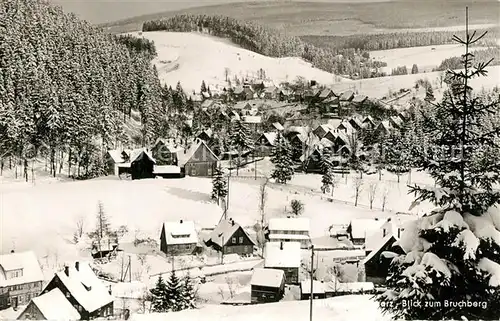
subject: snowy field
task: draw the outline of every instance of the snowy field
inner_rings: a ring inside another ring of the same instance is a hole
[[[430,72],[428,73],[381,77],[368,79],[355,80],[351,82],[337,83],[332,86],[333,90],[339,91],[352,90],[357,90],[361,94],[366,95],[371,98],[379,99],[386,96],[390,92],[396,92],[401,89],[414,87],[417,80],[421,79],[430,81],[434,88],[439,88],[439,77],[442,72]],[[471,86],[476,92],[483,88],[489,90],[499,85],[500,73],[500,66],[492,66],[487,68],[488,74],[486,77],[482,77],[476,78],[471,81]]]
[[[378,61],[386,62],[387,66],[380,69],[390,75],[393,68],[405,65],[410,73],[413,65],[413,64],[417,64],[420,73],[427,71],[427,72],[440,65],[443,60],[451,57],[460,56],[464,53],[463,45],[453,44],[451,45],[446,45],[426,46],[374,51],[370,51],[370,57]],[[474,47],[470,50],[479,50],[486,49],[485,47]]]
[[[239,47],[224,39],[198,33],[152,32],[143,32],[142,36],[150,40],[154,41],[158,55],[153,61],[158,69],[160,80],[173,88],[179,80],[185,91],[190,93],[194,90],[198,93],[202,80],[213,89],[218,88],[222,90],[227,84],[225,80],[225,68],[229,69],[229,79],[232,81],[236,75],[239,79],[249,76],[256,77],[259,69],[263,69],[267,77],[274,81],[276,85],[284,81],[293,81],[297,76],[301,76],[309,80],[314,79],[323,84],[331,84],[335,81],[341,79],[332,74],[313,67],[308,63],[299,58],[271,58]],[[341,81],[350,81],[342,78]],[[137,32],[132,34],[137,36]]]
[[[198,320],[211,321],[232,321],[236,319],[239,321],[253,321],[257,320],[262,321],[293,320],[309,320],[309,301],[295,301],[293,302],[284,302],[264,304],[249,306],[231,306],[209,305],[197,310],[187,310],[179,312],[164,314],[156,313],[143,315],[137,314],[132,315],[130,321],[162,321],[168,319],[179,321],[189,320],[190,321]],[[370,296],[362,295],[346,296],[319,300],[315,300],[313,307],[313,320],[346,321],[360,320],[381,321],[389,321],[391,317],[382,315],[376,302],[370,300]]]

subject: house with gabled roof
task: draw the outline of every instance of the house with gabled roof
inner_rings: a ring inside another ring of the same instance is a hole
[[[339,131],[343,131],[344,133],[348,135],[356,132],[356,129],[351,125],[349,121],[342,121],[337,127],[336,129]]]
[[[353,127],[355,131],[360,131],[363,127],[363,125],[362,120],[357,117],[353,117],[348,120],[349,124]]]
[[[209,128],[200,132],[196,137],[197,138],[206,142],[209,142],[211,139],[213,135],[213,132],[211,128]]]
[[[341,102],[351,102],[353,99],[355,94],[354,93],[352,90],[350,90],[343,92],[339,97]]]
[[[120,165],[129,162],[129,155],[125,150],[115,149],[113,150],[108,150],[104,158],[104,162],[106,167],[106,171],[107,175],[113,175],[117,176],[121,174],[120,169]]]
[[[299,242],[266,242],[264,248],[264,268],[283,270],[285,277],[285,284],[299,284],[299,271],[301,264],[301,246]]]
[[[314,129],[313,132],[319,139],[323,138],[327,132],[331,131],[333,128],[328,124],[321,124]]]
[[[376,123],[372,116],[365,116],[362,120],[363,128],[367,129],[372,130],[376,127]]]
[[[154,178],[154,166],[156,165],[156,161],[148,150],[142,149],[143,150],[136,151],[131,155],[130,160],[131,160],[130,165],[130,172],[132,180],[141,179]]]
[[[313,296],[314,299],[322,299],[326,298],[325,287],[323,282],[321,281],[316,280],[312,280],[312,294],[311,293],[311,280],[307,279],[300,282],[301,301],[302,300],[306,300],[310,299],[311,295]]]
[[[49,293],[55,289],[59,289],[72,306],[77,310],[81,317],[81,320],[88,320],[103,317],[112,317],[114,313],[113,307],[114,297],[110,294],[110,290],[98,278],[90,266],[88,262],[75,262],[74,266],[65,266],[63,271],[56,272],[53,278],[43,290],[42,295]]]
[[[365,242],[365,249],[367,256],[371,251],[375,250],[378,245],[387,235],[394,235],[398,239],[400,238],[403,231],[407,228],[408,224],[417,220],[418,216],[410,214],[398,213],[393,215],[385,220],[380,229],[374,230],[372,234],[367,235]]]
[[[371,219],[352,219],[347,228],[347,232],[349,235],[354,245],[362,246],[365,244],[366,238],[374,232],[381,228],[384,222],[385,221],[379,220],[380,219],[376,218]]]
[[[333,130],[328,131],[325,135],[324,135],[322,139],[326,139],[333,143],[335,142],[337,136],[337,132]]]
[[[265,87],[261,95],[261,98],[266,99],[276,99],[279,91],[277,87],[273,85],[274,86]]]
[[[266,133],[262,133],[257,140],[256,140],[254,145],[256,148],[257,155],[262,157],[266,157],[271,155],[276,142],[277,137],[278,133],[274,132],[270,132]]]
[[[292,97],[293,93],[290,89],[284,88],[282,88],[278,90],[277,97],[279,101],[287,101]]]
[[[202,110],[206,110],[210,108],[214,105],[215,101],[216,100],[210,99],[206,99],[206,101],[205,99],[201,105],[201,108]]]
[[[222,220],[215,228],[205,241],[205,245],[225,254],[252,255],[256,243],[250,236],[241,226],[232,219],[227,220]]]
[[[398,116],[392,116],[389,118],[389,122],[392,128],[400,129],[403,125],[403,119]]]
[[[159,166],[164,165],[177,165],[177,152],[181,149],[180,145],[176,143],[171,139],[167,139],[159,138],[156,142],[151,149],[151,155],[156,161],[155,165]]]
[[[332,90],[328,88],[324,88],[319,94],[318,97],[321,101],[323,100],[331,97],[335,95],[334,94]]]
[[[284,294],[285,288],[285,275],[283,270],[266,268],[265,269],[259,268],[253,269],[252,277],[250,282],[251,286],[251,303],[264,303],[277,302],[282,299]]]
[[[385,121],[381,121],[375,128],[374,131],[374,135],[378,137],[382,137],[388,135],[393,129],[392,125],[391,124],[388,120],[383,120]]]
[[[269,233],[267,238],[272,242],[299,242],[303,248],[307,248],[310,244],[310,237],[309,233],[310,227],[310,220],[307,218],[299,218],[287,217],[285,218],[273,218],[269,219],[268,228]]]
[[[41,293],[44,277],[35,253],[30,251],[6,254],[0,256],[0,309],[5,309],[9,307],[17,308],[18,306],[27,304],[32,298],[37,296]]]
[[[277,131],[284,131],[284,128],[282,124],[278,122],[276,122],[272,124],[273,128]]]
[[[20,314],[16,320],[39,320],[62,321],[75,321],[81,319],[81,315],[77,310],[68,300],[59,288],[55,288],[40,296],[33,298],[24,310]]]
[[[368,97],[364,95],[355,95],[352,99],[352,103],[354,103],[360,105],[364,103],[367,99]]]
[[[361,263],[363,264],[365,271],[366,281],[381,285],[384,284],[388,275],[389,269],[393,256],[386,253],[389,251],[398,254],[405,254],[402,248],[398,245],[396,243],[399,238],[392,233],[390,233],[380,240],[378,244],[374,246],[373,250],[369,253]]]
[[[212,176],[214,171],[217,166],[219,159],[204,141],[198,139],[194,142],[193,142],[187,147],[177,152],[178,165],[186,175],[193,176]]]
[[[160,249],[165,255],[170,256],[188,255],[194,253],[198,245],[198,233],[193,221],[187,221],[181,220],[177,222],[164,222],[162,228],[160,238]]]

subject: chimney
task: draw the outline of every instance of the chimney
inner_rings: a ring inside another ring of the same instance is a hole
[[[180,221],[180,224],[184,223],[183,222],[182,218]]]
[[[10,254],[11,253],[15,253],[15,250],[11,250]]]
[[[64,269],[64,273],[67,274],[65,275],[69,277],[69,266],[65,266]]]
[[[281,241],[280,244],[280,250],[283,250],[283,241]]]
[[[112,293],[111,284],[110,286],[109,284],[109,290],[108,291],[111,296]]]
[[[235,224],[235,223],[231,218],[231,225],[234,226]]]
[[[378,221],[378,218],[375,218],[375,221]]]
[[[75,262],[75,267],[76,271],[79,271],[79,262],[77,262],[79,261]]]

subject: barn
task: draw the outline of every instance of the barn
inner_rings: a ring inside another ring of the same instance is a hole
[[[156,162],[150,153],[146,150],[142,150],[135,155],[131,157],[130,169],[130,173],[133,180],[137,179],[141,179],[154,178],[154,174],[153,173]]]
[[[251,280],[251,303],[261,303],[278,302],[282,298],[284,294],[285,280],[285,275],[283,270],[277,269],[264,269],[258,268],[254,269]]]
[[[177,152],[178,166],[184,169],[184,174],[191,176],[212,176],[214,171],[217,166],[219,159],[203,140],[198,139],[189,146],[189,147]]]

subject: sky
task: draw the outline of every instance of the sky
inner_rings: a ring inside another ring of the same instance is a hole
[[[193,7],[210,5],[226,3],[243,2],[242,0],[49,0],[49,2],[62,6],[65,11],[75,13],[81,18],[96,24],[115,21],[142,15],[170,11],[174,11]],[[373,0],[313,0],[316,2],[373,2]],[[253,2],[263,0],[253,0]],[[296,0],[288,0],[291,1],[298,1]],[[304,1],[311,1],[309,0],[301,0]]]

